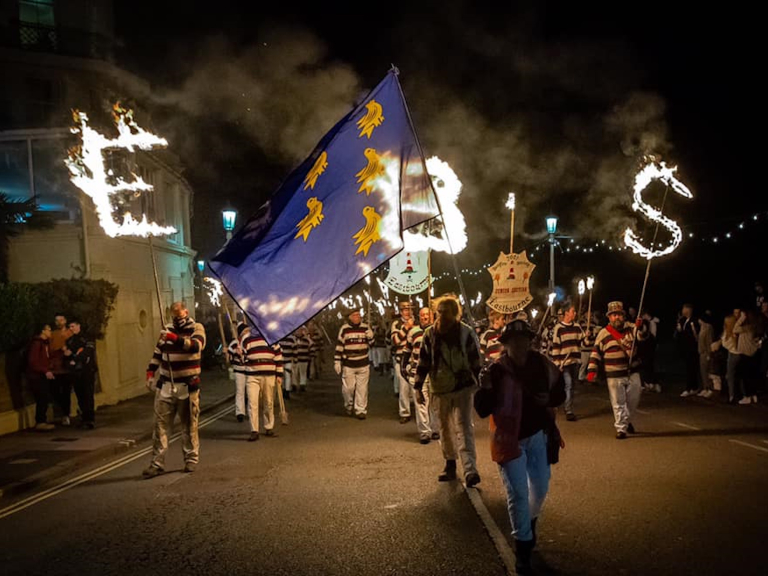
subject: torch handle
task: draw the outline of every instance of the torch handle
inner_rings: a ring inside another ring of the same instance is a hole
[[[153,237],[150,233],[148,240],[152,264],[157,297],[158,308],[160,313],[161,327],[161,331],[166,329],[165,328],[166,323],[161,299],[159,279],[157,269],[155,253],[153,243]],[[169,373],[172,387],[175,387],[172,368],[171,366],[170,359],[166,353],[165,355],[165,359],[167,363]]]

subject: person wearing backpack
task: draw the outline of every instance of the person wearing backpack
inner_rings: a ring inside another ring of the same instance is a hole
[[[452,296],[445,296],[435,300],[437,315],[435,324],[425,329],[414,384],[416,400],[421,406],[427,402],[422,388],[429,376],[428,390],[432,400],[436,402],[440,425],[441,444],[445,465],[443,472],[438,476],[438,481],[451,481],[456,479],[457,448],[461,459],[467,487],[473,487],[481,481],[476,466],[476,454],[472,416],[473,396],[476,390],[481,363],[477,336],[471,327],[461,322],[461,308],[457,299]]]
[[[622,302],[615,301],[608,304],[607,316],[609,324],[598,333],[595,346],[590,357],[588,372],[588,382],[594,382],[601,366],[605,369],[606,379],[615,420],[616,438],[620,440],[626,439],[628,433],[635,433],[635,429],[631,421],[639,404],[642,386],[639,371],[640,364],[635,362],[630,363],[630,355],[637,357],[637,350],[633,350],[633,341],[638,328],[642,326],[642,319],[638,318],[635,325],[627,321]],[[643,338],[643,333],[639,332],[638,339]]]
[[[28,348],[26,368],[26,378],[36,401],[35,422],[36,422],[35,431],[50,431],[54,429],[54,425],[47,422],[47,412],[50,401],[51,386],[55,378],[52,369],[49,347],[49,342],[52,331],[50,325],[44,324],[39,326]]]

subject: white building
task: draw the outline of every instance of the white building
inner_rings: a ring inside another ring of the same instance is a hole
[[[110,105],[119,100],[133,108],[140,126],[150,129],[152,117],[139,105],[150,91],[146,82],[111,63],[112,29],[111,0],[68,0],[64,2],[15,0],[0,4],[0,67],[4,85],[0,95],[0,191],[16,198],[35,197],[40,207],[54,215],[57,224],[52,231],[27,231],[11,242],[8,279],[14,282],[40,282],[58,278],[105,279],[120,286],[117,301],[104,338],[97,343],[100,387],[96,406],[113,403],[145,392],[144,375],[161,324],[148,241],[140,238],[109,238],[100,227],[91,200],[71,184],[63,162],[68,148],[76,141],[69,129],[75,107],[106,120]],[[173,301],[183,300],[194,310],[194,253],[190,245],[190,222],[193,194],[177,159],[167,150],[129,157],[130,168],[154,186],[154,191],[129,201],[132,215],[144,213],[155,222],[173,226],[179,231],[171,237],[154,239],[162,301],[166,311]],[[34,423],[33,408],[1,411],[8,407],[9,383],[0,375],[0,434]],[[104,121],[98,130],[105,132]]]

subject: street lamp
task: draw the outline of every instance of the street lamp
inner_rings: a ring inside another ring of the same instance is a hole
[[[555,283],[554,276],[555,278],[554,250],[557,242],[555,236],[557,229],[558,218],[552,215],[546,217],[546,222],[547,232],[549,236],[550,254],[550,268],[549,287],[550,291],[553,291],[555,287]]]
[[[235,228],[237,216],[237,211],[231,208],[225,208],[222,212],[222,217],[223,227],[226,233],[227,242],[232,238],[232,232]]]
[[[202,273],[204,271],[205,265],[205,261],[203,260],[198,260],[197,262],[197,266],[198,270]]]

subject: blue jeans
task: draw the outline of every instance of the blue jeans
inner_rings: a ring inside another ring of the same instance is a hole
[[[518,458],[499,465],[499,472],[506,491],[508,511],[512,528],[512,535],[516,540],[529,541],[533,539],[531,527],[531,521],[539,516],[548,490],[550,475],[550,467],[547,462],[546,443],[546,437],[542,430],[530,437],[518,442],[522,453]]]
[[[563,368],[563,375],[565,383],[565,391],[566,395],[564,407],[566,413],[573,413],[573,407],[574,387],[575,383],[578,378],[579,364],[571,364]]]

